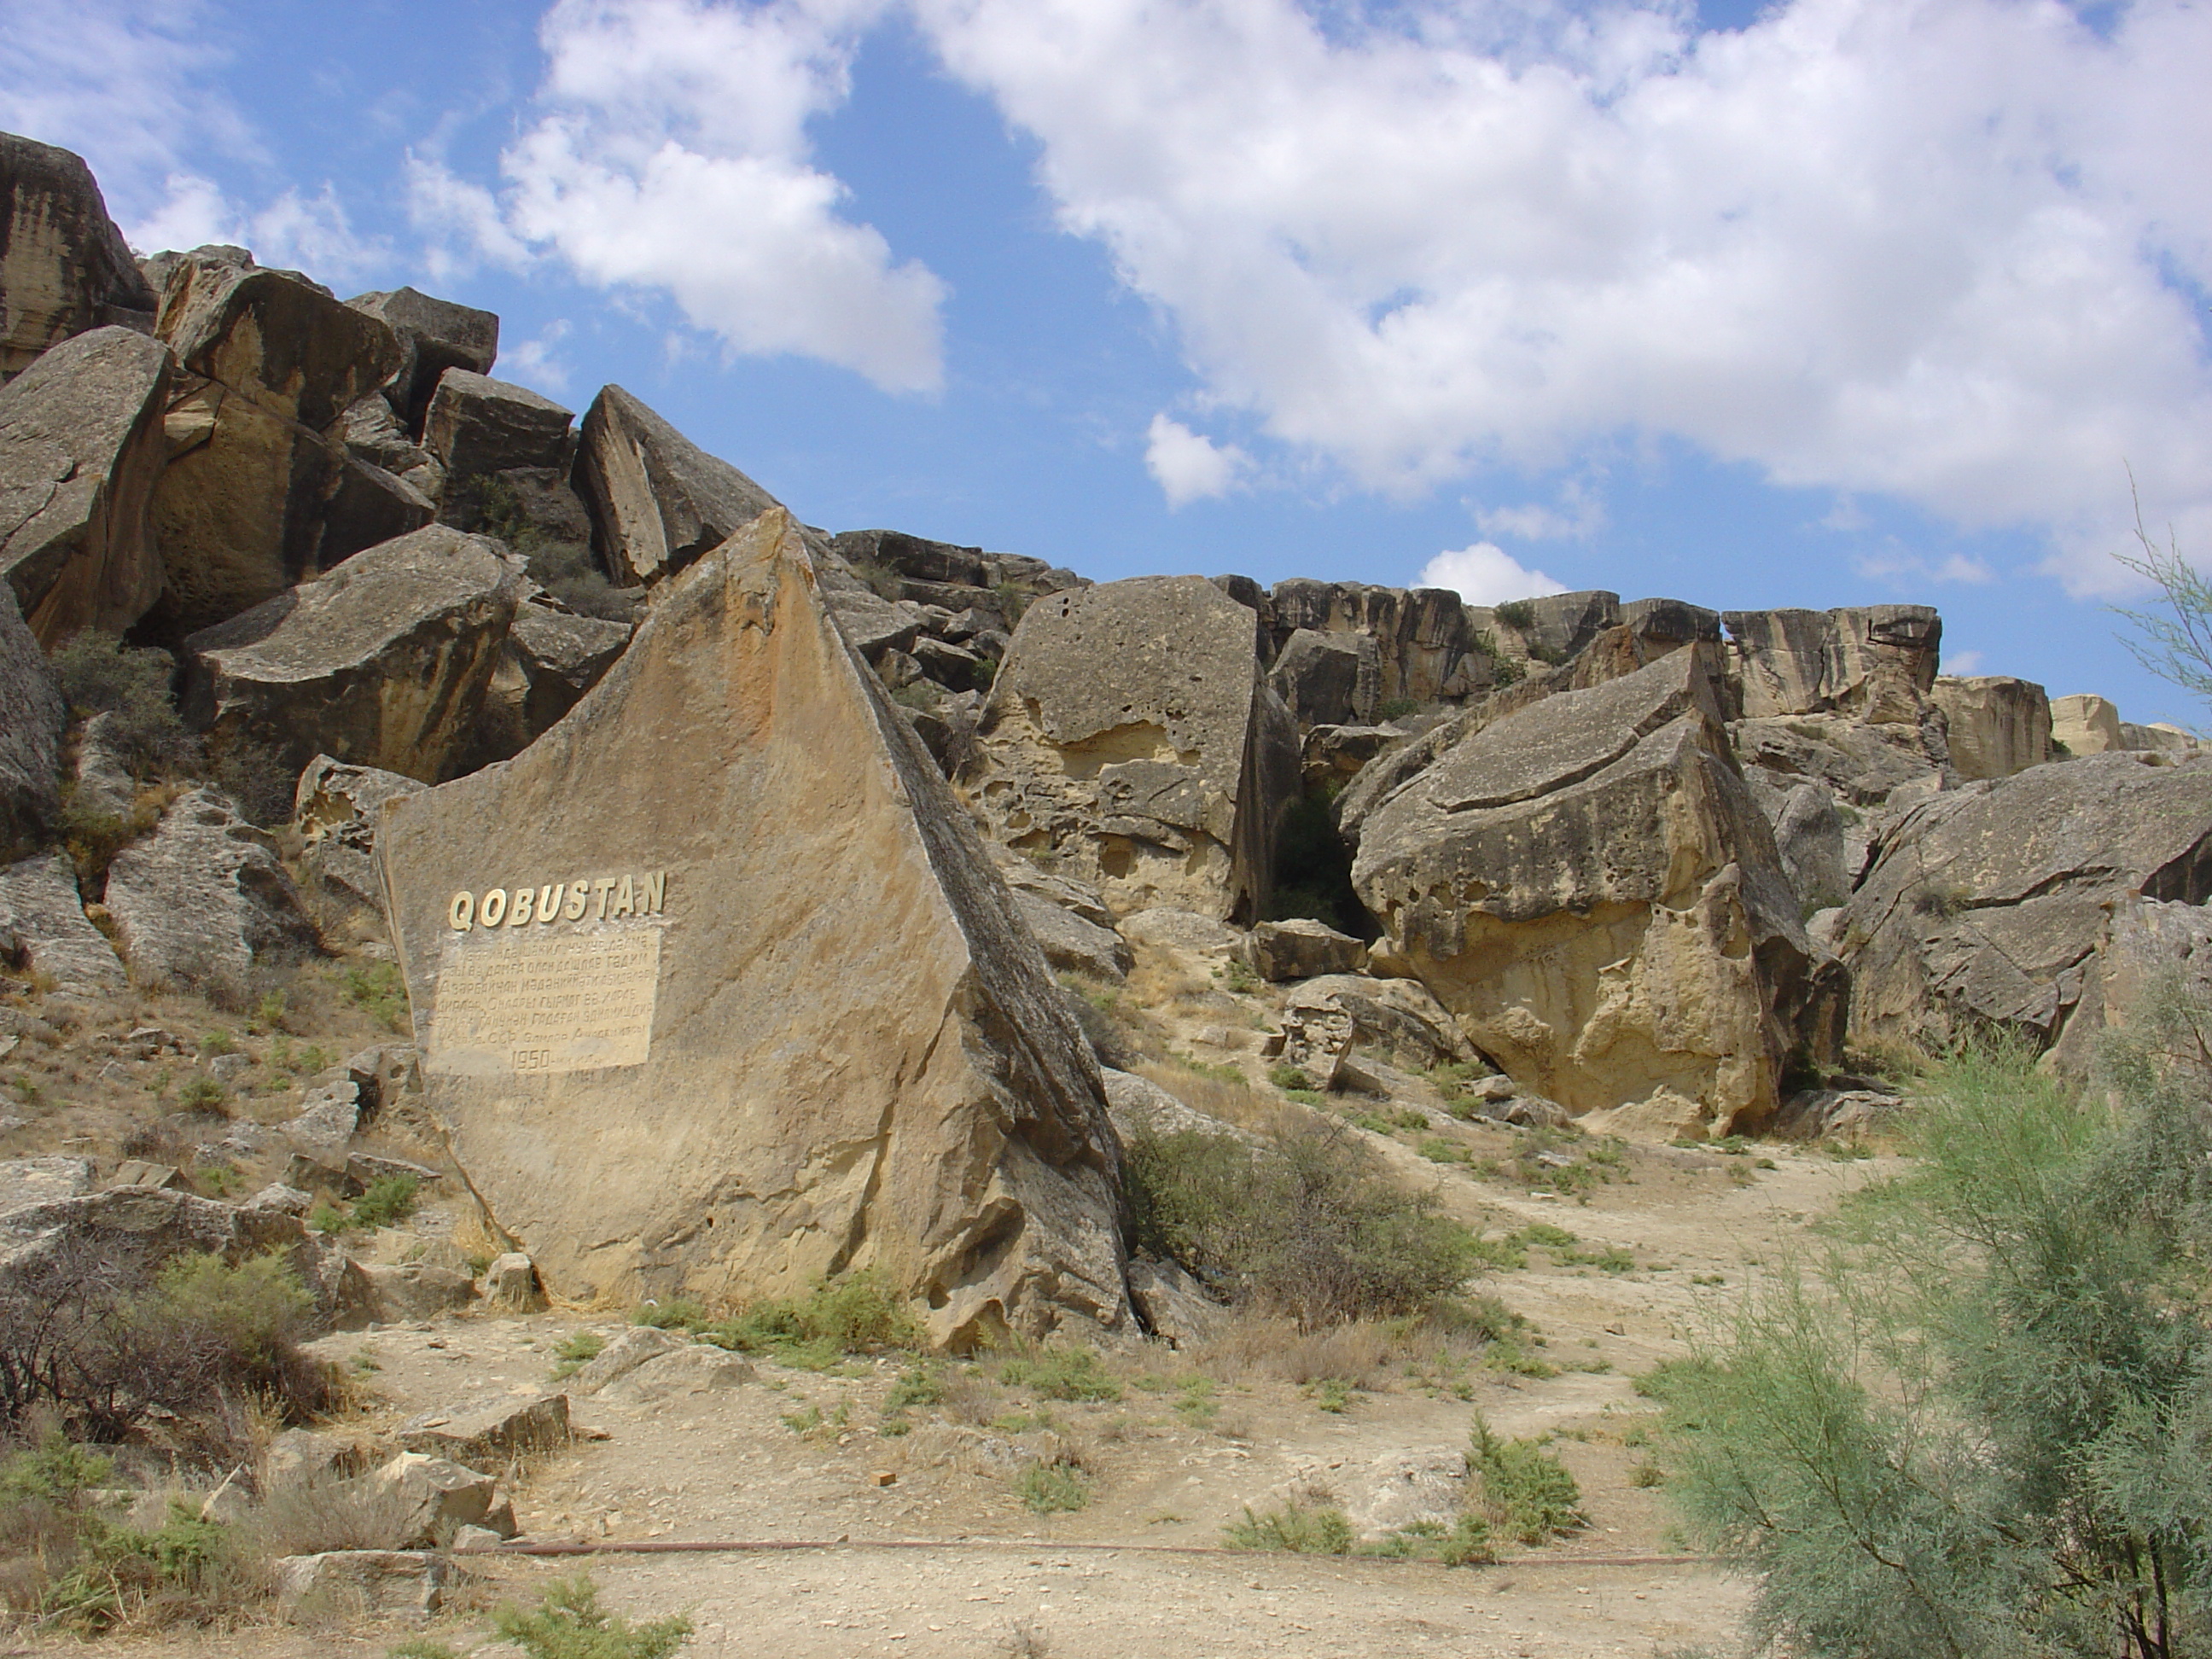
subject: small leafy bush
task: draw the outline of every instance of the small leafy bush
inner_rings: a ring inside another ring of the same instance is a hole
[[[689,1298],[672,1297],[663,1301],[649,1302],[640,1306],[632,1314],[632,1323],[638,1326],[669,1330],[696,1331],[709,1322],[708,1315],[702,1304]]]
[[[177,713],[170,691],[177,665],[167,652],[154,647],[127,647],[118,636],[85,629],[52,652],[48,663],[72,714],[82,719],[106,714],[106,738],[121,760],[142,778],[155,769],[181,767],[194,758],[195,746]]]
[[[493,1623],[498,1637],[520,1649],[531,1659],[670,1659],[694,1632],[690,1620],[680,1615],[637,1625],[599,1606],[598,1586],[586,1574],[556,1582],[544,1589],[538,1608],[526,1613],[510,1603],[495,1610]]]
[[[220,1115],[228,1102],[228,1092],[221,1083],[210,1076],[197,1075],[187,1079],[179,1090],[178,1098],[179,1108],[187,1111]]]
[[[392,1031],[403,1030],[407,1012],[404,988],[396,963],[382,962],[347,969],[343,978],[343,988],[348,1000]]]
[[[1115,1401],[1123,1398],[1123,1386],[1103,1369],[1095,1352],[1086,1347],[1071,1347],[1030,1356],[1016,1356],[1002,1363],[998,1379],[1007,1385],[1030,1387],[1039,1397],[1069,1401]]]
[[[1524,630],[1532,626],[1535,619],[1534,601],[1523,599],[1503,602],[1493,607],[1493,615],[1498,622],[1518,630]]]
[[[883,1408],[887,1414],[913,1406],[935,1406],[944,1403],[946,1393],[942,1375],[933,1370],[917,1367],[902,1372],[886,1395]]]
[[[1469,1467],[1480,1483],[1480,1501],[1485,1517],[1493,1527],[1524,1544],[1534,1545],[1554,1534],[1571,1532],[1587,1524],[1580,1489],[1571,1472],[1536,1441],[1498,1437],[1478,1412],[1470,1434]]]
[[[924,1334],[916,1319],[880,1273],[872,1269],[819,1284],[801,1298],[758,1302],[732,1317],[693,1327],[700,1339],[736,1351],[771,1352],[786,1362],[822,1370],[836,1364],[846,1354],[908,1351],[923,1346]]]
[[[556,1364],[552,1375],[554,1380],[562,1380],[572,1375],[605,1350],[606,1341],[598,1332],[580,1329],[565,1338],[554,1348]]]
[[[1089,1476],[1079,1468],[1061,1460],[1029,1463],[1016,1477],[1015,1486],[1026,1507],[1036,1513],[1073,1512],[1085,1508],[1091,1500],[1092,1484]]]
[[[360,1198],[353,1201],[349,1223],[356,1228],[371,1230],[396,1224],[413,1216],[418,1206],[419,1178],[412,1174],[400,1173],[380,1177],[370,1182]]]
[[[1224,1540],[1231,1548],[1280,1553],[1341,1555],[1350,1553],[1355,1538],[1349,1520],[1341,1510],[1332,1506],[1309,1507],[1287,1499],[1282,1505],[1261,1515],[1246,1505],[1242,1519],[1224,1528]]]

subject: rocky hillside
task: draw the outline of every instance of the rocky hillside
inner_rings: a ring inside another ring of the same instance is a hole
[[[739,1301],[872,1267],[953,1347],[1006,1333],[1162,1327],[1180,1286],[1130,1267],[1115,1115],[1140,1091],[1085,1026],[1145,942],[1212,974],[1291,986],[1264,1024],[1177,1033],[1208,1064],[1395,1100],[1445,1067],[1465,1112],[1654,1140],[1820,1131],[1881,1107],[1887,1057],[1995,1025],[2075,1063],[2163,964],[2199,960],[2212,884],[2212,765],[2186,735],[2008,677],[1942,677],[1940,617],[1924,605],[1729,613],[1591,592],[1473,607],[1449,592],[1173,574],[1096,585],[1049,562],[877,530],[818,531],[615,386],[574,412],[495,375],[498,319],[405,289],[348,299],[229,246],[131,258],[77,157],[8,137],[0,283],[0,932],[23,1022],[126,989],[186,991],[246,1009],[303,959],[333,959],[404,995],[412,1046],[384,1045],[255,1151],[297,1153],[264,1210],[345,1182],[363,1109],[402,1100],[498,1245],[526,1251],[556,1297],[617,1306],[651,1293]],[[10,1218],[20,1255],[92,1225],[117,1164],[94,1146]],[[228,1238],[246,1212],[172,1191],[183,1225]],[[360,1289],[297,1237],[337,1319]],[[9,1118],[12,1153],[52,1152],[36,1120]]]

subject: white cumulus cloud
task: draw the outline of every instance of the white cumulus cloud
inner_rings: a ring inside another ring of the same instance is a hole
[[[448,258],[519,263],[531,248],[546,250],[598,286],[665,292],[690,322],[738,353],[803,355],[853,369],[890,392],[933,392],[942,386],[942,282],[917,261],[898,262],[878,231],[842,216],[845,186],[813,164],[807,122],[839,106],[849,94],[849,61],[861,35],[884,10],[883,0],[775,0],[762,5],[718,0],[560,0],[540,28],[549,62],[536,118],[503,153],[500,197],[427,161],[411,169],[411,204],[417,222],[446,236]]]
[[[1480,542],[1461,550],[1440,552],[1423,567],[1414,586],[1452,589],[1470,605],[1491,605],[1516,599],[1534,597],[1567,591],[1565,585],[1541,571],[1524,568],[1493,543]]]
[[[1249,465],[1249,458],[1239,447],[1221,445],[1165,415],[1157,413],[1149,425],[1146,456],[1146,468],[1161,488],[1170,508],[1178,508],[1190,501],[1224,495],[1235,488]]]
[[[2197,300],[2212,282],[2210,8],[2185,0],[2132,0],[2095,27],[2057,0],[1783,0],[1740,31],[1697,33],[1690,8],[1653,1],[1587,9],[1419,0],[1373,9],[1242,0],[912,0],[950,67],[1039,143],[1038,176],[1066,230],[1105,244],[1123,281],[1169,314],[1208,398],[1251,412],[1275,440],[1333,459],[1368,486],[1413,492],[1487,465],[1550,467],[1620,434],[1675,437],[1784,484],[1892,495],[1969,526],[2037,525],[2064,548],[2118,539],[2130,461],[2153,515],[2212,541],[2212,367]]]

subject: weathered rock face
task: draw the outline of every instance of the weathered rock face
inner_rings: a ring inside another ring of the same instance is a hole
[[[2103,697],[2087,694],[2077,694],[2051,700],[2051,739],[2071,755],[2081,756],[2120,750],[2127,747],[2116,706]]]
[[[1262,979],[1276,982],[1356,972],[1364,963],[1367,950],[1363,941],[1310,919],[1294,919],[1280,921],[1260,921],[1253,928],[1249,945],[1251,965]]]
[[[0,381],[21,372],[41,353],[68,338],[111,324],[148,329],[156,301],[110,216],[99,188],[83,160],[71,152],[11,134],[0,134]]]
[[[599,528],[597,551],[617,585],[655,582],[682,569],[777,503],[764,489],[737,468],[707,454],[638,399],[611,385],[596,397],[581,425],[575,461],[574,481]]]
[[[1269,592],[1267,620],[1279,658],[1288,657],[1297,632],[1371,641],[1369,692],[1364,704],[1355,692],[1347,708],[1327,714],[1300,715],[1316,723],[1339,724],[1372,719],[1377,704],[1399,700],[1422,703],[1472,695],[1490,688],[1498,678],[1494,659],[1482,649],[1476,627],[1455,592],[1435,589],[1401,589],[1297,579],[1279,583]],[[1309,642],[1300,656],[1317,648]]]
[[[446,372],[429,403],[423,428],[423,441],[444,467],[447,491],[471,478],[516,468],[550,468],[565,465],[573,411],[526,388],[457,368]]]
[[[671,583],[628,653],[575,711],[517,760],[388,807],[377,850],[424,1058],[428,1100],[498,1231],[527,1248],[556,1294],[619,1302],[674,1291],[744,1297],[797,1289],[820,1274],[874,1267],[913,1298],[939,1341],[962,1346],[1004,1327],[1039,1332],[1071,1316],[1112,1327],[1124,1317],[1116,1157],[1094,1064],[1011,899],[933,766],[830,622],[795,526],[776,511]]]
[[[418,490],[347,453],[346,411],[395,372],[403,353],[391,329],[294,273],[264,270],[213,249],[178,258],[165,286],[159,328],[185,369],[166,423],[173,457],[157,485],[154,508],[175,625],[185,631],[228,618],[362,550],[427,523],[430,508]]]
[[[421,433],[427,408],[444,372],[456,368],[488,376],[496,360],[500,321],[495,314],[426,295],[407,286],[396,290],[363,294],[346,301],[348,306],[386,325],[398,342],[403,358],[385,385],[385,395],[399,422],[410,433]]]
[[[1728,674],[1735,713],[1747,719],[1839,712],[1867,723],[1917,723],[1936,677],[1942,631],[1940,617],[1930,606],[1892,605],[1817,611],[1793,610],[1726,613],[1723,619],[1729,635]]]
[[[1867,724],[1846,715],[1805,715],[1734,721],[1729,729],[1732,744],[1754,796],[1773,826],[1800,897],[1807,903],[1837,902],[1864,867],[1870,838],[1887,811],[1898,811],[1959,781],[1931,710],[1931,718],[1917,723]],[[1826,817],[1832,802],[1841,847],[1832,854]]]
[[[599,680],[627,647],[634,631],[629,624],[554,611],[542,605],[530,604],[519,607],[507,643],[526,686],[522,713],[526,730],[532,739],[561,719]]]
[[[95,989],[119,989],[125,981],[123,967],[106,938],[87,920],[73,869],[65,856],[46,854],[0,867],[0,954],[15,958],[35,973],[51,976],[59,986]]]
[[[163,574],[149,520],[155,485],[167,457],[161,422],[170,381],[170,354],[159,342],[125,328],[106,326],[57,345],[0,390],[0,566],[31,628],[49,647],[85,627],[120,633],[145,614],[160,593]]]
[[[2134,755],[2111,753],[1931,797],[1902,817],[1879,841],[1874,863],[1844,910],[1843,939],[1853,979],[1851,1032],[1863,1040],[1936,1041],[1978,1022],[2008,1026],[2044,1043],[2057,1037],[2083,993],[2083,979],[2106,934],[2111,908],[2133,896],[2196,905],[2212,896],[2212,759],[2154,764]]]
[[[1948,757],[1961,780],[1969,781],[2008,777],[2031,766],[2043,764],[2051,758],[2052,710],[2042,686],[2006,675],[1965,678],[1941,677],[1933,683],[1932,698],[1944,715]]]
[[[1338,726],[1373,720],[1379,702],[1380,670],[1376,643],[1367,635],[1330,635],[1301,628],[1291,634],[1270,671],[1269,682],[1303,726]]]
[[[376,768],[348,764],[319,754],[303,769],[295,791],[293,827],[301,844],[301,861],[313,884],[343,915],[360,909],[375,913],[377,933],[381,934],[382,889],[374,865],[374,824],[385,802],[419,792],[424,786],[417,780]]]
[[[66,709],[37,641],[20,615],[12,592],[0,588],[0,857],[42,843],[58,807],[58,777]]]
[[[1820,1058],[1837,1037],[1823,1018],[1836,993],[1816,964],[1771,836],[1729,752],[1710,647],[1698,647],[1590,690],[1551,696],[1474,732],[1367,816],[1354,868],[1353,884],[1399,954],[1457,1018],[1467,1036],[1514,1077],[1579,1114],[1616,1107],[1667,1091],[1693,1102],[1717,1131],[1754,1124],[1774,1109],[1784,1063],[1808,1048]]]
[[[523,588],[518,561],[493,542],[434,525],[355,556],[336,570],[186,640],[185,717],[219,750],[248,737],[270,746],[290,770],[319,753],[435,783],[450,774],[467,745]]]
[[[1118,914],[1166,905],[1249,920],[1263,908],[1270,885],[1273,836],[1282,809],[1297,792],[1298,749],[1290,714],[1261,681],[1251,613],[1201,577],[1143,578],[1054,595],[1033,604],[1024,616],[977,730],[975,756],[959,781],[990,836],[1021,851],[1053,854],[1069,872],[1097,885]]]
[[[224,796],[202,788],[173,802],[153,835],[118,853],[110,868],[104,902],[114,919],[134,980],[145,986],[185,985],[237,999],[248,994],[256,958],[295,957],[313,951],[318,942],[270,837],[240,817]]]

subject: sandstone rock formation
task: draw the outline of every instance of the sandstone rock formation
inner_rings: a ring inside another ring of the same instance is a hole
[[[1371,721],[1380,704],[1401,701],[1418,703],[1473,696],[1500,680],[1494,642],[1483,635],[1456,593],[1437,589],[1411,590],[1295,579],[1279,583],[1269,592],[1262,623],[1273,637],[1277,665],[1294,689],[1310,696],[1323,684],[1315,675],[1355,676],[1339,702],[1316,702],[1311,714],[1300,706],[1300,717],[1322,725]]]
[[[42,843],[57,812],[61,740],[67,712],[38,642],[19,613],[12,592],[0,586],[0,857]]]
[[[2113,908],[2135,896],[2197,905],[2212,897],[2212,758],[2169,763],[2112,752],[1936,795],[1914,807],[1881,836],[1872,865],[1844,912],[1844,955],[1852,969],[1851,1032],[1858,1040],[1939,1042],[1983,1023],[2012,1029],[2042,1044],[2057,1038],[2076,1004]]]
[[[186,640],[185,716],[217,751],[251,738],[273,750],[290,773],[318,753],[435,783],[451,774],[467,745],[523,591],[517,562],[494,542],[434,525],[356,556],[337,569]]]
[[[343,440],[346,411],[392,374],[404,355],[391,329],[295,274],[264,269],[215,249],[179,257],[167,277],[158,329],[186,370],[166,423],[173,455],[156,489],[154,513],[176,626],[186,631],[225,619],[369,545],[404,534],[428,521],[431,506],[417,489],[349,454]]]
[[[600,560],[618,585],[656,582],[680,570],[777,503],[763,489],[735,467],[707,454],[641,402],[615,385],[604,388],[587,410],[579,434],[574,477],[577,488],[595,518]]]
[[[0,390],[0,568],[32,629],[49,648],[85,627],[118,634],[138,621],[158,599],[164,576],[149,519],[154,488],[168,456],[161,423],[170,383],[170,354],[159,342],[123,327],[94,329],[53,348]]]
[[[2126,747],[2117,708],[2108,699],[2092,695],[2075,694],[2051,700],[2051,736],[2054,743],[2073,756],[2086,756],[2122,750]]]
[[[21,373],[41,353],[69,337],[117,323],[143,331],[150,326],[156,301],[109,215],[100,191],[82,159],[69,151],[9,133],[0,135],[0,381]]]
[[[374,864],[374,828],[384,802],[418,792],[425,785],[414,778],[371,767],[348,764],[326,755],[316,755],[301,771],[295,792],[292,828],[301,846],[301,863],[313,883],[343,911],[365,909],[376,914],[376,932],[381,935],[382,888]]]
[[[384,386],[382,394],[400,426],[414,434],[422,434],[428,407],[445,371],[454,368],[488,376],[496,361],[500,319],[492,313],[424,295],[410,286],[393,290],[363,294],[346,301],[348,306],[386,325],[398,343],[402,359]]]
[[[933,765],[830,621],[797,528],[777,510],[670,583],[629,650],[574,713],[516,760],[388,807],[377,849],[424,1059],[428,1103],[496,1231],[526,1247],[556,1294],[621,1302],[678,1291],[718,1299],[796,1291],[819,1275],[874,1267],[914,1303],[938,1342],[962,1346],[1006,1328],[1040,1333],[1066,1318],[1110,1328],[1124,1318],[1116,1155],[1093,1061],[1001,883]]]
[[[1735,713],[1742,719],[1840,712],[1868,724],[1916,723],[1936,678],[1942,631],[1940,617],[1927,605],[1888,605],[1817,611],[1795,610],[1728,612],[1722,618],[1729,635],[1728,673]]]
[[[430,400],[424,420],[423,442],[442,465],[448,493],[468,479],[517,468],[556,468],[565,465],[573,411],[526,388],[459,368],[447,370]]]
[[[205,788],[188,792],[171,804],[153,835],[118,853],[109,869],[104,902],[115,922],[133,980],[145,986],[193,986],[214,996],[242,1002],[253,987],[256,959],[297,957],[317,948],[316,938],[270,836],[241,819],[224,796]]]
[[[1046,855],[1099,889],[1117,913],[1170,905],[1249,921],[1261,911],[1270,890],[1273,835],[1282,811],[1298,789],[1295,725],[1260,672],[1251,613],[1201,577],[1139,579],[1057,594],[1031,605],[1023,617],[977,729],[975,757],[959,779],[964,795],[994,837],[1020,850]]]
[[[81,991],[119,989],[126,981],[123,967],[110,943],[86,917],[74,872],[66,856],[52,853],[0,867],[0,956],[15,959],[34,973],[50,977],[59,987]]]
[[[1615,1108],[1666,1090],[1696,1104],[1717,1133],[1754,1125],[1775,1109],[1784,1066],[1808,1050],[1822,1058],[1835,1044],[1831,1008],[1837,989],[1814,958],[1768,830],[1728,749],[1711,647],[1700,645],[1590,690],[1551,696],[1471,733],[1366,817],[1352,881],[1398,952],[1452,1012],[1475,1046],[1511,1074],[1578,1114]]]
[[[1300,918],[1278,921],[1260,921],[1252,929],[1250,942],[1251,965],[1262,979],[1276,982],[1355,972],[1364,964],[1367,951],[1364,942],[1311,919]]]
[[[1940,677],[1934,683],[1932,698],[1944,714],[1948,757],[1961,779],[1968,781],[2006,777],[2051,759],[2052,709],[2042,687],[2008,675],[1965,678]]]

